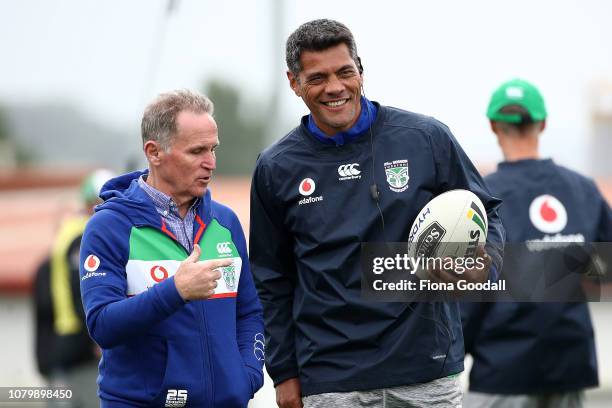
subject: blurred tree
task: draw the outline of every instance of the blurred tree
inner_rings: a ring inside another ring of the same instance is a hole
[[[5,114],[4,110],[1,105],[0,108],[0,141],[4,141],[9,139],[9,130],[8,121]]]
[[[6,167],[13,167],[11,166],[23,167],[33,162],[36,157],[31,151],[25,148],[13,137],[10,124],[6,110],[3,106],[0,105],[0,157],[2,160],[1,166]]]
[[[218,79],[214,79],[207,82],[204,87],[204,92],[214,103],[214,116],[219,128],[220,145],[217,151],[217,173],[232,175],[250,175],[254,168],[257,156],[264,147],[265,138],[265,106],[260,106],[245,102],[241,91],[233,85]]]

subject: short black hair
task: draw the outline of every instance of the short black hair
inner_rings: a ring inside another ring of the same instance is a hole
[[[524,133],[535,123],[540,121],[534,121],[527,109],[519,105],[512,104],[514,105],[506,105],[498,111],[505,114],[519,114],[521,119],[518,123],[502,122],[506,129],[512,128],[516,130],[520,133]]]
[[[328,19],[316,19],[303,24],[288,37],[286,44],[286,61],[289,71],[296,75],[302,70],[300,59],[303,51],[322,51],[342,43],[347,45],[351,57],[355,62],[361,74],[362,70],[361,62],[358,56],[356,44],[352,33],[345,25],[337,21]]]

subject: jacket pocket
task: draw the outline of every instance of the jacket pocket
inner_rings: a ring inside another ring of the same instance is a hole
[[[214,406],[229,408],[239,408],[246,407],[249,401],[253,396],[254,385],[247,368],[244,363],[235,339],[230,336],[220,334],[218,335],[209,337],[214,345],[213,359],[212,360],[215,395]]]
[[[134,403],[149,405],[159,393],[167,363],[167,346],[165,338],[150,336],[142,336],[120,345],[103,351],[103,358],[100,367],[100,387],[101,397],[106,400],[127,401]]]
[[[144,338],[143,343],[139,349],[139,371],[143,374],[145,390],[152,400],[159,394],[166,371],[168,355],[168,347],[166,339],[158,337],[149,336]]]
[[[251,398],[253,398],[256,392],[263,387],[264,381],[262,372],[258,368],[253,368],[245,364],[245,370],[247,374],[248,379],[251,386]]]
[[[166,339],[167,347],[167,355],[165,368],[163,378],[160,382],[156,399],[156,405],[163,406],[170,400],[175,403],[179,404],[184,402],[186,407],[195,406],[201,406],[205,404],[205,388],[209,380],[204,378],[203,371],[203,367],[204,361],[201,348],[201,338],[197,336],[190,336],[177,339]]]

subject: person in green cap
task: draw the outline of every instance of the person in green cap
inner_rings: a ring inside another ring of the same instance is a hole
[[[593,329],[587,303],[499,303],[463,303],[462,316],[466,352],[471,354],[474,361],[469,377],[469,392],[464,399],[464,407],[485,407],[518,408],[522,407],[555,408],[583,407],[584,389],[598,385],[597,363]],[[547,113],[543,97],[535,86],[523,79],[514,79],[502,84],[492,95],[487,112],[492,132],[496,135],[505,159],[485,180],[493,195],[504,201],[500,211],[506,230],[508,243],[524,243],[528,241],[553,242],[558,246],[573,242],[612,241],[612,214],[608,204],[590,179],[540,156],[539,139],[546,126]]]
[[[39,267],[35,277],[33,298],[35,306],[36,342],[36,359],[39,371],[52,386],[62,386],[73,391],[70,403],[61,402],[63,407],[98,407],[96,376],[100,352],[96,345],[89,336],[85,323],[85,316],[80,297],[79,258],[80,242],[87,222],[93,213],[94,207],[102,201],[98,196],[103,183],[115,176],[109,169],[98,169],[87,175],[80,185],[80,208],[78,212],[62,219],[57,233],[51,246],[51,251]]]

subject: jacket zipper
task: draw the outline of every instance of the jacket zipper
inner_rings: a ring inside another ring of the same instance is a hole
[[[207,332],[208,334],[204,302],[202,302],[201,307],[197,308],[200,314],[200,325],[201,341],[200,343],[202,354],[206,353],[208,360],[208,368],[205,361],[202,362],[203,376],[202,382],[206,382],[207,389],[203,396],[205,404],[204,406],[213,406],[214,398],[212,359],[211,351],[207,337]],[[178,241],[176,237],[167,227],[164,219],[162,219],[161,231],[168,236],[183,249],[187,257],[189,256],[189,251]],[[194,237],[193,244],[198,243],[204,232],[206,225],[202,220],[200,216],[196,214],[195,220],[200,226],[200,227]],[[210,396],[208,403],[206,403],[206,396]]]

